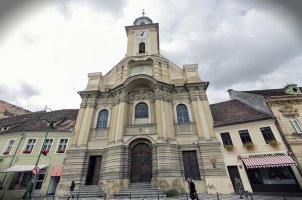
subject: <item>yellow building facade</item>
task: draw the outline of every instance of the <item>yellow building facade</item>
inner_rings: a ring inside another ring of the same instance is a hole
[[[222,143],[222,149],[225,163],[228,174],[233,184],[234,191],[236,191],[234,178],[239,178],[242,182],[245,190],[254,193],[300,193],[302,186],[302,179],[295,161],[292,156],[288,154],[288,150],[284,142],[281,134],[276,124],[276,120],[274,116],[255,109],[235,99],[230,101],[218,103],[211,106],[215,124],[214,124],[216,136]]]
[[[0,148],[1,152],[0,161],[0,178],[1,184],[0,199],[21,199],[24,194],[31,179],[33,180],[32,196],[44,196],[55,193],[58,184],[64,168],[64,160],[66,156],[66,151],[71,142],[75,122],[78,110],[61,110],[50,112],[38,112],[0,119]],[[32,171],[36,164],[39,169],[38,174],[34,175]],[[54,124],[54,126],[47,128],[48,123]],[[38,159],[40,152],[43,152],[39,160]]]
[[[215,185],[220,193],[229,193],[233,192],[232,183],[228,177],[220,147],[220,143],[215,134],[213,126],[213,121],[206,93],[208,82],[203,81],[199,76],[197,64],[188,64],[180,68],[161,55],[159,49],[159,25],[145,15],[136,19],[132,25],[125,27],[128,40],[127,45],[126,56],[105,75],[101,73],[88,73],[88,83],[86,89],[79,92],[82,100],[76,124],[74,137],[68,151],[63,174],[56,193],[61,196],[67,194],[72,180],[76,181],[76,188],[80,188],[86,185],[99,185],[107,194],[112,195],[134,183],[146,182],[164,192],[175,189],[182,193],[187,192],[187,178],[192,177],[195,181],[199,193],[208,193],[208,185]],[[214,155],[216,159],[215,167],[210,161]]]

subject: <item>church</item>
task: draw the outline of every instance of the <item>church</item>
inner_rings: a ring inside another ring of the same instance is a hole
[[[197,64],[185,64],[181,68],[160,54],[159,35],[159,25],[143,14],[143,16],[136,18],[132,25],[125,27],[127,38],[127,48],[125,57],[105,75],[101,73],[89,73],[87,87],[83,90],[78,92],[82,99],[75,127],[75,131],[64,162],[64,172],[57,189],[56,195],[64,195],[68,193],[70,182],[74,180],[77,188],[86,185],[99,185],[107,194],[112,195],[134,183],[148,183],[164,192],[175,189],[182,193],[187,192],[187,178],[192,177],[196,184],[197,190],[201,193],[207,193],[209,188],[214,185],[219,193],[229,194],[234,192],[232,185],[227,173],[220,142],[214,132],[213,120],[206,92],[209,83],[202,80],[199,76]]]

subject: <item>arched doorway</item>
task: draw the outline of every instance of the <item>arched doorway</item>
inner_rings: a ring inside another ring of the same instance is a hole
[[[132,150],[131,148],[131,153],[130,182],[134,183],[137,182],[151,182],[152,174],[152,151],[151,147],[147,144],[143,142],[139,142],[135,144],[134,144]]]

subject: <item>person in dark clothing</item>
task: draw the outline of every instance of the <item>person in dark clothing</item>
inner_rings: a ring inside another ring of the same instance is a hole
[[[73,194],[75,186],[75,182],[74,179],[71,183],[70,190],[70,192],[67,200],[71,199],[70,198],[71,196],[72,200],[74,198],[74,194]]]
[[[195,199],[199,200],[198,196],[196,191],[195,184],[192,178],[190,177],[188,180],[190,194],[190,198],[193,200]]]

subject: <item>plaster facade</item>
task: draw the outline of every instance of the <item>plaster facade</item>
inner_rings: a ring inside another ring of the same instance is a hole
[[[184,163],[183,154],[189,152],[196,161],[199,180],[195,180],[198,191],[203,193],[212,192],[207,189],[207,184],[217,184],[224,183],[224,187],[217,187],[219,193],[228,193],[232,191],[231,183],[227,175],[219,141],[215,135],[211,113],[206,93],[208,83],[200,79],[197,64],[184,65],[183,68],[178,67],[159,53],[159,39],[158,24],[147,21],[148,23],[130,26],[126,27],[128,42],[126,56],[104,76],[100,73],[88,73],[88,83],[86,89],[79,92],[82,100],[75,128],[75,133],[67,154],[64,172],[56,193],[61,196],[67,194],[71,180],[75,180],[77,188],[87,184],[91,160],[95,156],[101,156],[102,160],[99,173],[95,177],[99,186],[109,195],[116,194],[120,189],[128,186],[131,182],[136,181],[133,171],[133,163],[132,150],[139,145],[147,145],[151,150],[151,177],[147,181],[164,192],[173,189],[177,190],[182,193],[187,192],[187,185],[185,168],[188,163]],[[181,123],[178,118],[176,109],[177,105],[184,105],[188,113],[188,121]],[[108,109],[108,119],[106,127],[98,128],[98,121],[99,113],[103,108]],[[141,103],[147,106],[147,116],[139,117],[136,112],[137,105]],[[218,159],[215,167],[211,164],[210,159],[214,155]]]

